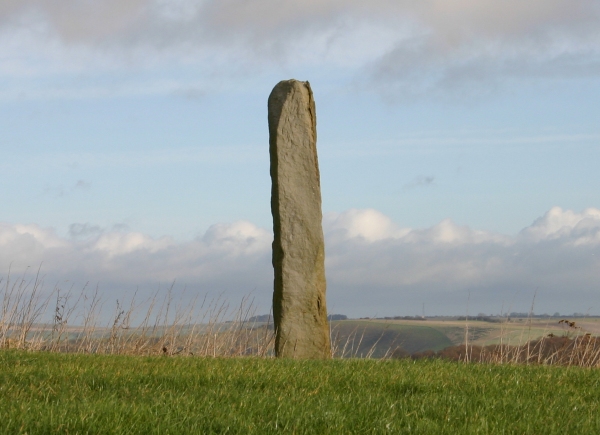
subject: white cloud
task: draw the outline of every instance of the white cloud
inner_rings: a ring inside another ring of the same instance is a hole
[[[126,255],[138,251],[144,251],[148,253],[156,253],[169,247],[173,242],[168,238],[164,237],[157,240],[143,234],[134,232],[128,233],[111,232],[106,234],[102,234],[89,249],[90,251],[103,253],[109,258]]]
[[[35,267],[43,263],[43,269],[47,275],[60,279],[119,282],[131,285],[163,282],[169,282],[175,279],[180,281],[205,283],[217,278],[221,280],[221,288],[227,287],[227,280],[247,272],[268,253],[271,240],[270,233],[247,222],[238,222],[231,224],[218,224],[210,228],[203,237],[184,243],[176,243],[169,237],[154,238],[140,233],[124,230],[106,230],[96,225],[86,224],[71,224],[70,238],[61,238],[51,229],[45,229],[35,225],[19,225],[1,224],[0,229],[0,263],[7,271],[10,264],[14,273],[22,273],[29,267]],[[248,285],[254,287],[258,282],[247,274]],[[250,273],[260,277],[261,271],[257,270]],[[249,290],[245,287],[239,291]]]
[[[581,214],[570,210],[564,210],[559,207],[554,207],[543,216],[539,218],[529,227],[525,229],[521,232],[522,237],[538,242],[545,240],[552,240],[561,239],[568,243],[576,245],[600,243],[600,210],[593,208],[586,209]]]
[[[467,302],[467,294],[471,292],[471,306],[474,311],[496,312],[509,309],[511,301],[528,304],[536,288],[539,292],[536,311],[584,312],[589,308],[598,312],[600,308],[594,304],[600,280],[600,210],[591,208],[579,213],[554,207],[514,237],[456,225],[449,218],[430,228],[403,228],[378,211],[370,209],[327,214],[324,219],[329,308],[355,315],[415,314],[424,301],[437,313],[463,313]],[[31,225],[0,224],[0,265],[6,272],[11,266],[13,274],[35,269],[43,263],[42,270],[49,279],[97,283],[118,295],[134,291],[137,286],[166,285],[174,280],[197,292],[226,292],[229,297],[238,298],[254,290],[263,310],[268,310],[272,286],[271,247],[272,233],[245,221],[226,224],[215,224],[203,236],[187,242],[176,242],[169,237],[155,238],[127,230],[106,230],[92,224],[73,224],[70,238],[60,238],[53,230]],[[512,308],[527,311],[528,305]]]
[[[388,217],[376,210],[372,209],[366,209],[362,210],[352,209],[342,213],[329,213],[324,216],[324,230],[328,236],[334,240],[345,240],[357,238],[370,242],[384,239],[401,237],[407,234],[410,230],[400,228]]]
[[[15,225],[1,224],[0,229],[0,244],[2,247],[2,259],[5,264],[15,261],[27,260],[31,256],[33,261],[38,261],[43,253],[49,250],[60,248],[68,247],[68,242],[58,237],[53,231],[44,229],[36,225],[25,225],[19,224]]]
[[[380,229],[388,228],[386,236],[367,239],[357,231],[353,234],[346,230],[344,239],[329,237],[327,248],[328,281],[332,283],[330,297],[337,301],[338,310],[350,311],[353,303],[362,308],[362,315],[405,313],[408,306],[415,311],[425,301],[439,312],[465,312],[469,291],[472,295],[470,308],[479,307],[480,311],[494,311],[507,310],[516,297],[519,304],[529,304],[536,288],[539,292],[536,309],[548,311],[585,311],[591,307],[600,312],[600,307],[594,305],[600,279],[600,210],[592,208],[579,213],[555,207],[516,236],[508,236],[457,225],[447,219],[430,228],[407,229],[397,232],[389,231],[390,223],[384,219]],[[361,227],[366,212],[353,210],[342,214],[343,228]],[[330,228],[331,235],[340,229]],[[529,307],[520,305],[524,312]]]
[[[286,71],[297,68],[336,71],[347,79],[352,77],[365,88],[377,88],[388,96],[451,93],[457,91],[477,94],[489,92],[505,80],[551,78],[598,77],[600,73],[600,6],[596,0],[511,0],[500,2],[493,0],[448,0],[400,1],[379,0],[368,2],[332,0],[289,2],[270,0],[177,0],[103,0],[98,2],[22,0],[3,2],[0,8],[0,48],[5,55],[0,61],[0,72],[9,77],[44,75],[52,72],[97,74],[102,71],[165,70],[175,65],[185,69],[191,65],[197,79],[199,65],[203,77],[215,83],[215,71],[222,82],[225,73],[240,76],[281,68]],[[180,77],[166,87],[160,76],[130,92],[160,92],[166,88],[183,89],[188,79]],[[102,95],[110,92],[96,82],[77,92]],[[132,84],[117,84],[115,88],[127,93]],[[50,89],[46,95],[66,95],[67,91]]]
[[[399,41],[393,49],[372,66],[374,81],[382,87],[391,86],[398,93],[406,95],[450,93],[457,91],[479,94],[492,92],[504,79],[524,79],[596,77],[600,74],[600,8],[597,2],[585,1],[575,4],[564,0],[545,1],[541,0],[521,1],[468,0],[448,2],[443,0],[416,2],[411,11],[423,31],[409,40]]]

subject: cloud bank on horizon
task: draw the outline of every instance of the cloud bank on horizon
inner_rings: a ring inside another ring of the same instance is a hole
[[[111,296],[168,285],[174,280],[194,291],[225,292],[234,297],[253,292],[266,312],[271,294],[268,165],[266,98],[274,83],[283,78],[309,79],[318,92],[319,144],[325,211],[341,211],[325,215],[329,310],[355,316],[420,314],[423,302],[427,313],[497,312],[503,310],[527,311],[537,288],[536,311],[600,312],[594,304],[597,293],[600,219],[599,173],[596,166],[600,153],[597,108],[600,80],[600,2],[596,0],[373,0],[367,3],[356,0],[60,0],[3,0],[0,4],[0,147],[3,153],[0,163],[0,199],[5,205],[0,221],[0,267],[14,275],[41,268],[48,282],[99,283]],[[543,214],[532,224],[516,233],[526,223]]]
[[[565,79],[598,77],[600,70],[600,6],[596,0],[530,0],[526,1],[462,0],[450,2],[443,0],[401,1],[377,0],[370,2],[331,0],[314,1],[236,0],[105,0],[96,2],[25,0],[3,2],[0,6],[0,50],[7,54],[0,61],[0,75],[18,82],[25,78],[106,73],[116,74],[108,83],[98,80],[85,84],[83,89],[65,89],[59,79],[51,89],[38,89],[38,96],[53,97],[96,96],[122,92],[139,93],[186,92],[195,87],[201,93],[227,81],[225,88],[241,85],[236,81],[250,71],[259,74],[275,67],[279,70],[330,71],[347,84],[358,83],[389,98],[456,93],[486,94],[502,84],[516,80]],[[118,76],[136,69],[150,75],[145,82],[128,83],[127,77]],[[162,74],[174,65],[189,73]]]
[[[600,209],[591,208],[580,213],[555,207],[513,237],[456,225],[448,219],[428,228],[401,228],[385,215],[374,209],[355,209],[326,215],[324,221],[329,310],[356,316],[419,314],[423,302],[431,314],[459,314],[465,312],[468,303],[475,312],[528,311],[531,300],[537,291],[536,312],[598,312],[593,295],[597,293],[600,271]],[[234,299],[249,295],[256,298],[260,310],[268,310],[272,289],[271,245],[272,233],[245,221],[213,225],[203,236],[187,242],[176,242],[168,237],[156,238],[123,229],[105,229],[84,224],[72,225],[70,237],[58,237],[53,230],[31,225],[0,224],[0,264],[10,264],[13,277],[41,265],[47,282],[96,283],[109,295],[122,295],[139,286],[147,293],[160,285],[167,286],[174,280],[190,289],[217,295],[222,293]]]

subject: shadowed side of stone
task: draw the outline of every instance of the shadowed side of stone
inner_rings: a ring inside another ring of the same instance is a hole
[[[276,332],[275,352],[278,357],[307,358],[327,358],[331,356],[326,304],[326,286],[324,260],[324,240],[322,226],[320,179],[316,147],[316,116],[314,100],[309,83],[288,79],[277,84],[269,96],[268,105],[272,191],[271,205],[274,223],[273,259],[274,275],[273,315]]]

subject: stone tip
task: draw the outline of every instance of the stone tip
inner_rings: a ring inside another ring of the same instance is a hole
[[[287,88],[296,87],[300,87],[304,86],[308,88],[309,90],[311,89],[309,81],[303,81],[295,79],[286,79],[288,80],[283,80],[277,83],[273,89],[273,90],[284,87]]]
[[[304,81],[295,79],[291,78],[293,79],[282,80],[278,83],[305,83],[309,83],[308,81]]]

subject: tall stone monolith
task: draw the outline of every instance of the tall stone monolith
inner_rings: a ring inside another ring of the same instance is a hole
[[[306,358],[327,358],[331,357],[329,328],[326,305],[326,285],[324,259],[324,240],[322,226],[320,179],[316,147],[316,116],[314,99],[309,83],[295,80],[286,80],[278,83],[271,92],[268,101],[268,117],[270,140],[270,170],[272,181],[271,206],[274,224],[273,261],[274,273],[273,316],[276,333],[275,350],[277,357]]]

